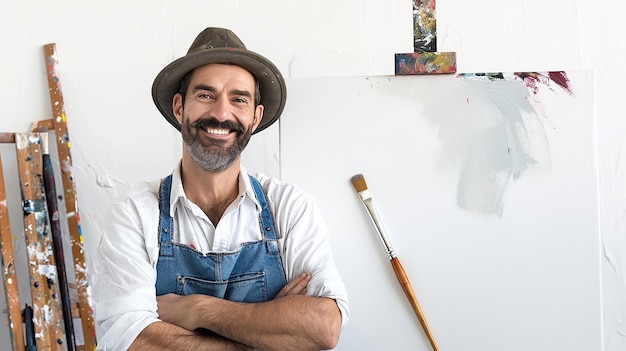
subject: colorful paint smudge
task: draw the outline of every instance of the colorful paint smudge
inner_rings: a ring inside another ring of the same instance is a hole
[[[395,54],[395,75],[409,75],[432,74],[451,74],[456,73],[456,53],[452,52],[444,52],[440,53],[428,52],[423,52],[417,53],[402,54]]]
[[[415,52],[433,52],[437,51],[436,17],[435,0],[413,0],[413,6],[414,48]]]
[[[490,80],[518,80],[523,82],[526,87],[530,89],[532,93],[537,94],[539,90],[538,83],[550,88],[555,84],[564,90],[570,95],[574,95],[569,79],[565,71],[551,71],[549,72],[525,72],[503,73],[469,73],[459,74],[459,78],[472,79],[482,79],[482,78]]]
[[[423,111],[431,123],[438,127],[441,144],[438,168],[447,173],[450,169],[458,174],[457,205],[461,208],[484,214],[502,216],[504,208],[504,198],[507,187],[511,181],[517,180],[529,171],[549,171],[552,166],[550,147],[543,117],[538,111],[532,95],[538,94],[539,85],[544,85],[554,92],[553,85],[560,86],[569,96],[573,90],[565,72],[556,72],[534,73],[513,73],[463,74],[457,75],[462,81],[442,87],[435,92]],[[463,96],[464,102],[462,109],[448,101],[450,96]]]

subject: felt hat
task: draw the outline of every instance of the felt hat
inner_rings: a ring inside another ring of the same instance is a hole
[[[158,109],[168,122],[180,131],[181,125],[173,114],[172,103],[173,97],[179,91],[181,79],[190,71],[200,66],[211,63],[226,63],[235,64],[248,70],[258,81],[261,94],[261,103],[264,107],[264,113],[261,121],[254,133],[259,132],[274,123],[282,113],[286,100],[286,84],[278,68],[270,61],[258,53],[248,50],[243,43],[232,31],[222,28],[209,27],[203,30],[196,38],[189,49],[186,55],[170,63],[156,76],[152,88],[152,98]]]

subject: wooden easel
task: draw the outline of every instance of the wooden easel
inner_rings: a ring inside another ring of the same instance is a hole
[[[70,142],[59,79],[55,44],[46,44],[44,50],[53,118],[33,123],[33,133],[0,133],[0,143],[15,144],[24,219],[24,229],[29,271],[28,283],[31,289],[34,329],[36,337],[36,350],[66,350],[60,319],[61,314],[58,297],[58,288],[46,273],[56,267],[50,247],[50,235],[43,235],[41,230],[49,225],[42,181],[42,155],[39,143],[39,134],[35,132],[44,126],[55,134],[59,165],[63,187],[59,194],[63,196],[65,201],[65,216],[69,230],[72,251],[73,265],[76,282],[74,286],[76,301],[72,301],[72,318],[80,318],[84,345],[76,346],[76,350],[94,351],[96,347],[96,338],[92,310],[89,304],[87,270],[84,254],[83,240],[77,203],[77,195],[72,173],[72,161],[70,153]],[[1,265],[4,281],[8,321],[12,350],[17,351],[28,349],[28,342],[22,328],[23,322],[13,248],[13,235],[8,216],[2,161],[0,157],[0,237]]]

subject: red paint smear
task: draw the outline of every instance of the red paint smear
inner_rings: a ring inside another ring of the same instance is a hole
[[[528,88],[530,88],[535,94],[538,91],[537,82],[541,83],[545,85],[549,86],[550,82],[551,81],[558,85],[567,92],[571,95],[573,95],[573,92],[571,88],[569,79],[564,71],[555,71],[551,72],[544,73],[534,72],[518,72],[514,74],[522,79]]]
[[[567,91],[571,94],[573,94],[572,90],[570,88],[569,84],[570,82],[565,72],[561,71],[557,71],[559,72],[549,72],[548,74],[550,79]]]

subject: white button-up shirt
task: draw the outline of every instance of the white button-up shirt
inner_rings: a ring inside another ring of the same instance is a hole
[[[98,262],[94,282],[94,309],[98,338],[98,350],[126,350],[142,330],[151,323],[158,321],[156,297],[156,268],[159,252],[159,239],[158,230],[159,214],[158,193],[160,180],[146,184],[110,207],[103,224],[104,232],[98,248]],[[346,324],[349,315],[347,294],[344,285],[336,268],[329,243],[329,235],[317,206],[311,197],[296,186],[259,174],[257,178],[263,187],[273,219],[288,282],[304,271],[313,276],[308,286],[307,295],[333,298],[336,302],[342,314],[342,328]],[[245,169],[241,168],[239,179],[239,197],[226,209],[216,228],[199,207],[187,199],[181,182],[180,163],[173,173],[169,212],[173,219],[173,241],[191,246],[204,253],[234,251],[244,242],[262,240],[258,218],[261,211]]]

